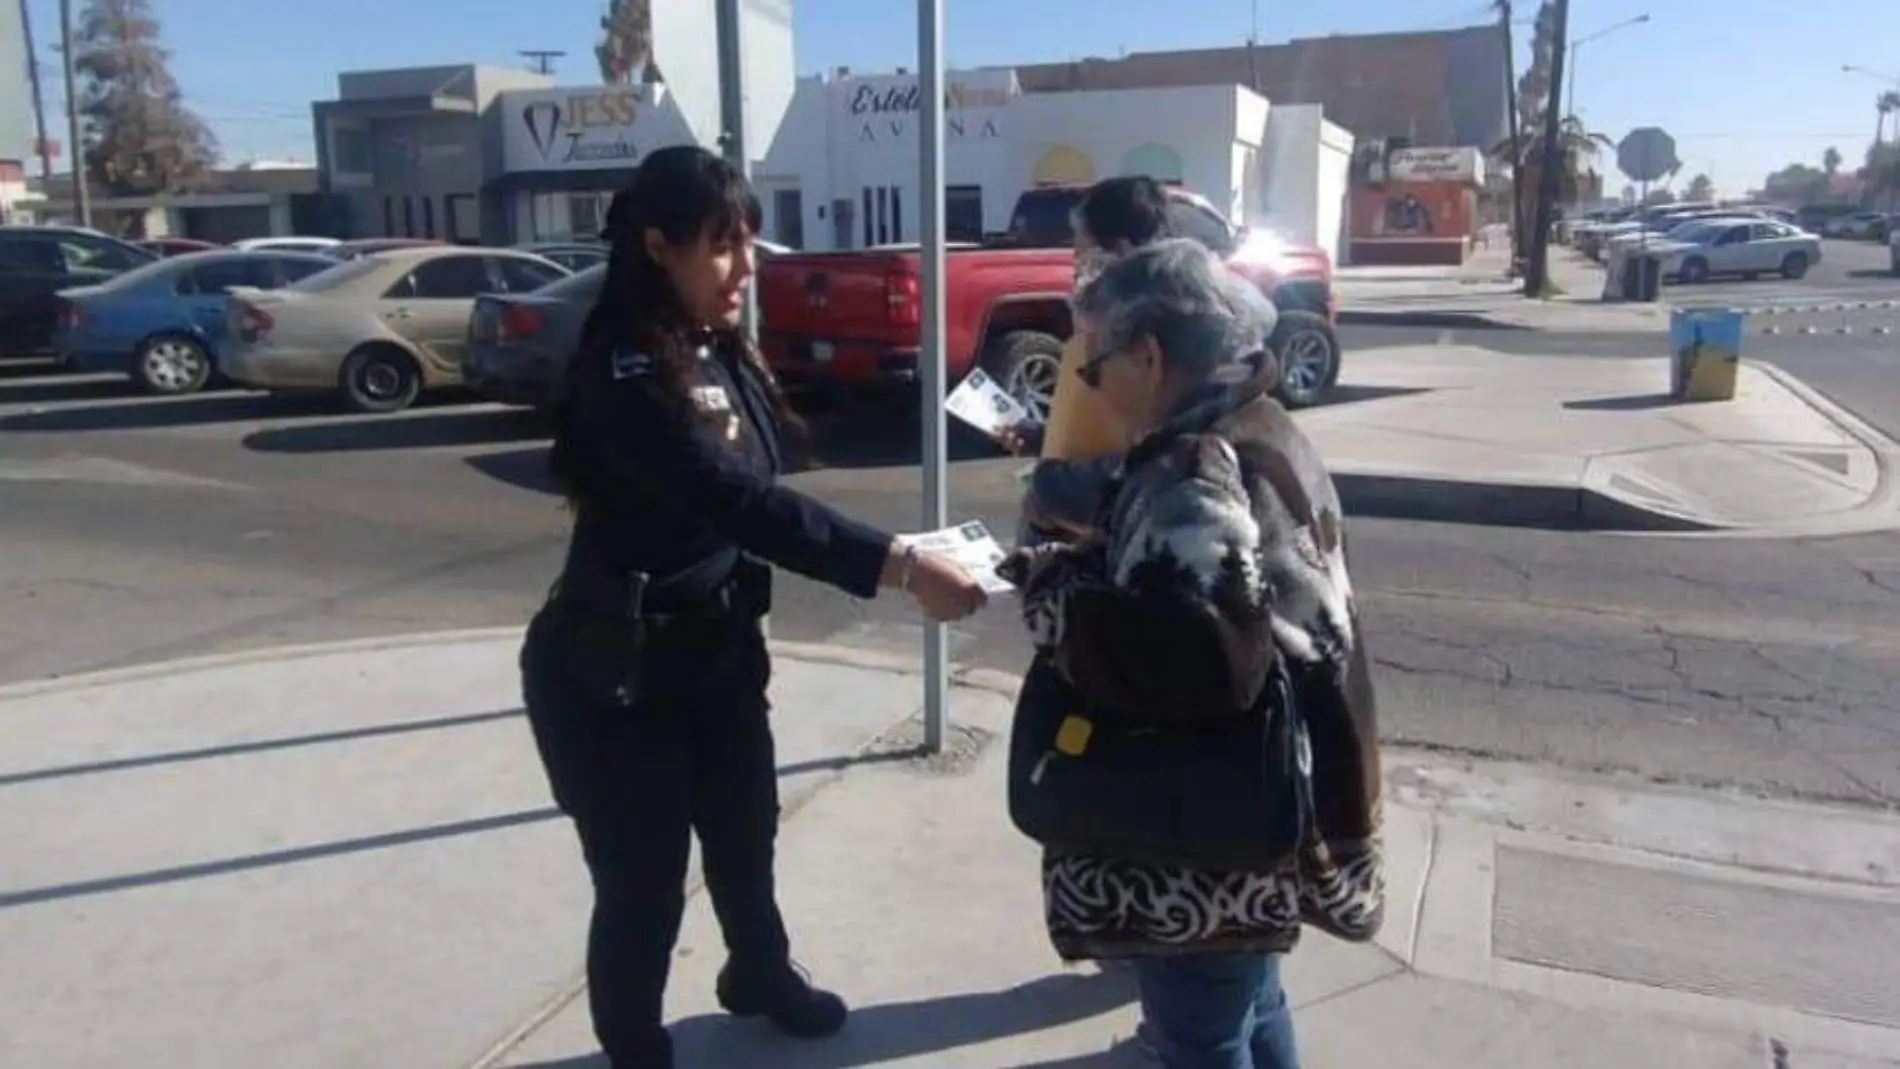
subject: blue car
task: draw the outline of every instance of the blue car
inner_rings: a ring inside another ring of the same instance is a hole
[[[216,377],[218,341],[225,331],[229,288],[236,286],[275,289],[337,265],[336,259],[306,252],[222,250],[185,254],[153,262],[96,285],[60,290],[56,343],[65,367],[72,371],[126,374],[145,391],[163,396],[196,393]]]

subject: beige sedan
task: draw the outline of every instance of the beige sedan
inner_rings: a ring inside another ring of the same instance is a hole
[[[394,412],[410,406],[424,391],[460,385],[472,306],[478,293],[525,293],[568,275],[568,270],[541,257],[515,250],[436,245],[383,251],[344,262],[275,292],[243,288],[231,290],[228,341],[220,351],[219,371],[242,386],[271,391],[338,392],[352,409],[363,412]]]

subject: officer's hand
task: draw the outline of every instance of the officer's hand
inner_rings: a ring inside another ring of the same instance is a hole
[[[975,579],[954,561],[932,554],[920,554],[910,570],[908,589],[926,615],[937,622],[948,622],[963,619],[982,608],[988,597]]]
[[[1024,422],[998,429],[991,437],[998,445],[1014,456],[1021,456],[1030,451],[1029,447],[1035,428],[1032,423]]]

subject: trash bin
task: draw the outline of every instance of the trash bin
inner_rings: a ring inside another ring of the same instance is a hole
[[[1736,393],[1740,349],[1745,331],[1746,313],[1730,309],[1679,309],[1672,312],[1669,331],[1672,376],[1671,395],[1674,400],[1695,402],[1732,400]]]
[[[1631,253],[1623,259],[1624,268],[1622,279],[1624,299],[1631,301],[1654,303],[1659,299],[1661,286],[1661,258],[1656,256]]]

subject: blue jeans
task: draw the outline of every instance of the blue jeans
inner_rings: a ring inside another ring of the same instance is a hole
[[[1291,1015],[1279,978],[1279,956],[1263,954],[1218,954],[1136,959],[1135,967],[1144,1019],[1144,1035],[1167,1069],[1298,1069],[1298,1059]]]

